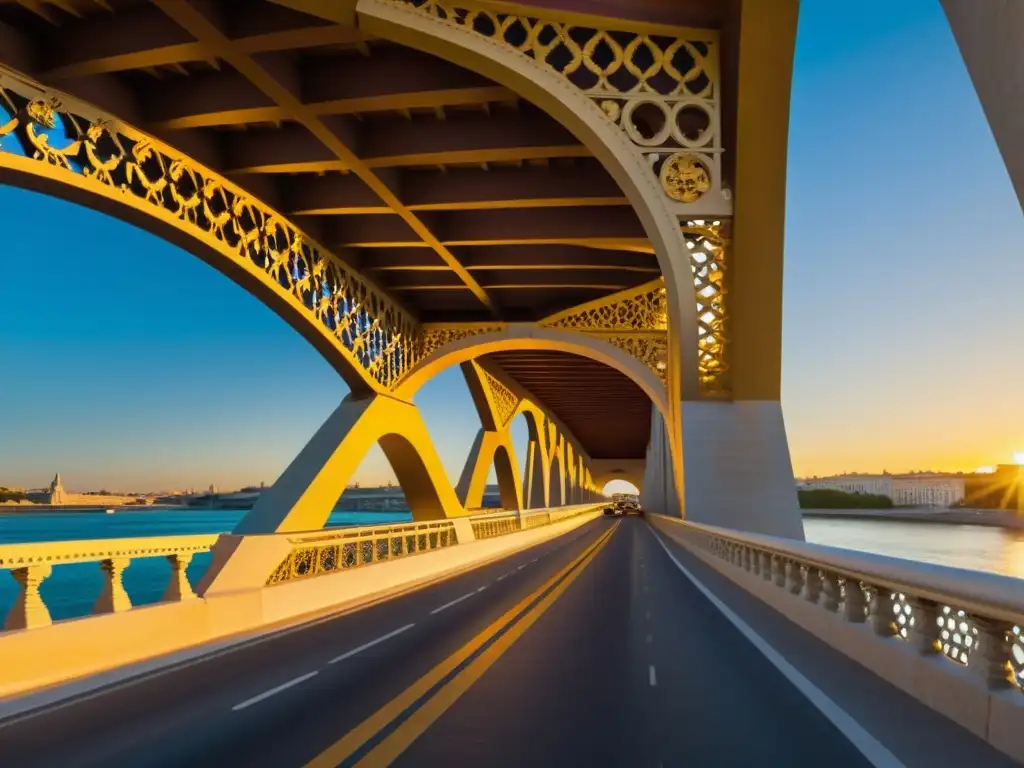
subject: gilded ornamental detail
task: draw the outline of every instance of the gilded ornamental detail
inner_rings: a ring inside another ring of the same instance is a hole
[[[433,18],[504,44],[564,78],[598,105],[607,119],[620,129],[646,161],[668,197],[677,203],[695,203],[714,187],[720,178],[721,141],[718,84],[719,55],[717,30],[660,28],[649,32],[585,27],[548,19],[435,0],[394,0]]]
[[[729,363],[727,353],[727,291],[725,283],[725,271],[727,264],[728,239],[721,221],[708,222],[699,220],[686,222],[682,228],[693,272],[697,305],[698,337],[698,374],[701,393],[710,396],[723,396],[729,393]]]
[[[171,217],[200,241],[213,239],[237,266],[298,303],[309,321],[324,328],[341,355],[386,389],[416,362],[416,322],[389,298],[328,251],[306,237],[285,218],[222,177],[163,144],[107,116],[99,115],[84,105],[70,107],[39,86],[0,71],[0,165],[24,164],[24,159],[39,163],[33,173],[83,188],[98,184],[120,193],[126,203],[157,218]]]
[[[482,378],[489,391],[495,419],[499,427],[504,427],[512,420],[521,399],[507,387],[486,371],[481,369]]]

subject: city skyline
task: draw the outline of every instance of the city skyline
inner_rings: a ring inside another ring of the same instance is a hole
[[[797,44],[790,139],[784,312],[783,403],[795,474],[825,476],[856,467],[863,472],[898,472],[926,465],[938,471],[969,471],[1024,451],[1024,407],[1014,388],[1024,377],[1024,360],[1013,354],[1013,329],[1024,326],[1018,286],[1024,285],[1024,265],[1017,256],[1024,234],[1020,209],[938,1],[910,0],[900,5],[804,0]],[[46,259],[46,278],[6,280],[0,286],[0,430],[0,485],[44,486],[59,469],[73,488],[239,487],[275,479],[344,396],[346,387],[311,347],[259,302],[190,254],[126,224],[57,200],[0,186],[0,208],[24,223],[7,234],[8,275],[19,275],[17,258]],[[450,479],[456,483],[479,423],[457,367],[430,382],[416,398]],[[381,451],[374,447],[353,480],[371,486],[395,479]],[[526,427],[520,420],[513,435],[522,468]]]

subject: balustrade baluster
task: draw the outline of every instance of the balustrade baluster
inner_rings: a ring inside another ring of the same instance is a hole
[[[1007,688],[1014,684],[1014,674],[1011,663],[1012,643],[1011,636],[1013,625],[1005,621],[972,617],[974,624],[978,631],[974,645],[970,650],[968,669],[976,674],[992,689]]]
[[[786,564],[784,559],[777,555],[773,555],[771,559],[772,574],[775,586],[784,587],[786,583]]]
[[[846,578],[845,583],[844,612],[844,618],[848,621],[854,623],[864,623],[867,618],[867,602],[859,581]]]
[[[939,653],[941,651],[939,619],[940,611],[939,605],[933,601],[918,597],[908,595],[906,599],[912,610],[911,617],[912,623],[908,630],[908,639],[911,643],[920,653],[925,654]]]
[[[789,592],[794,595],[799,595],[802,591],[804,583],[804,578],[802,569],[800,564],[796,561],[790,560],[786,566],[786,579]]]
[[[183,601],[196,597],[187,576],[187,568],[193,557],[193,553],[176,553],[166,557],[171,567],[170,581],[162,599],[166,601]]]
[[[870,597],[869,607],[872,627],[875,633],[880,636],[889,637],[898,633],[898,629],[894,619],[893,602],[890,596],[892,594],[891,590],[881,587],[868,585],[866,588]]]
[[[818,604],[822,590],[823,584],[822,576],[820,570],[815,567],[808,567],[805,580],[805,586],[804,595],[806,600],[813,604]]]
[[[49,563],[12,569],[11,573],[21,587],[20,592],[8,614],[4,626],[4,630],[29,629],[48,625],[52,623],[51,617],[39,590],[41,584],[52,572],[52,567]]]
[[[772,578],[771,555],[765,551],[760,554],[760,574],[765,581],[770,581]]]
[[[824,572],[822,575],[824,597],[822,604],[825,610],[834,613],[838,612],[840,602],[841,592],[839,578],[836,574],[829,572]]]
[[[130,558],[119,557],[103,559],[100,564],[105,577],[105,586],[94,606],[94,613],[110,613],[123,611],[131,608],[131,602],[122,582],[123,571],[132,564]]]

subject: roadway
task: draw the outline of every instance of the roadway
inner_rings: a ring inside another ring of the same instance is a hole
[[[714,576],[674,545],[663,546],[643,520],[604,518],[523,553],[353,613],[330,617],[21,717],[0,722],[0,766],[333,766],[337,765],[458,766],[741,766],[762,764],[840,768],[871,765],[854,738],[761,653],[679,568],[678,562],[710,581]],[[921,755],[921,764],[947,764],[943,756],[974,765],[1011,765],[945,721],[931,721],[892,693],[874,691],[875,704],[899,705],[907,723],[920,716],[934,750],[917,750],[913,739],[896,745]],[[801,632],[768,623],[751,608],[751,621],[766,632]],[[857,689],[858,683],[841,680],[844,668],[839,664],[839,689]],[[743,598],[716,584],[731,606]],[[800,653],[812,661],[821,648]]]

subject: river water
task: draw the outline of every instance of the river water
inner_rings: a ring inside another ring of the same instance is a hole
[[[984,526],[874,520],[804,518],[805,536],[811,542],[895,557],[980,571],[986,571],[1024,579],[1024,532]]]
[[[78,540],[230,532],[245,514],[245,510],[156,510],[123,512],[112,514],[86,512],[72,513],[18,513],[0,514],[0,544],[62,540]],[[101,592],[104,581],[97,562],[55,566],[39,590],[54,620],[86,615]],[[123,582],[134,606],[159,601],[170,579],[170,564],[164,557],[134,559],[123,574]],[[327,524],[332,527],[409,521],[411,517],[408,512],[371,512],[347,511],[332,514]],[[0,626],[20,589],[8,572],[0,572]],[[195,585],[209,567],[210,553],[200,553],[193,558],[187,571],[190,582]]]
[[[892,556],[1024,578],[1024,533],[978,526],[957,526],[927,523],[862,520],[804,519],[807,541]],[[242,510],[208,510],[168,511],[48,514],[16,513],[0,514],[0,544],[43,541],[95,539],[230,532],[246,512]],[[40,589],[54,620],[89,614],[104,582],[97,562],[56,566]],[[164,557],[137,559],[124,571],[123,582],[134,606],[159,601],[170,577],[170,565]],[[347,512],[334,512],[327,524],[332,527],[409,521],[409,512]],[[0,573],[0,624],[17,596],[19,587],[9,573]],[[194,556],[187,572],[191,583],[195,585],[209,566],[210,556],[206,553]]]

